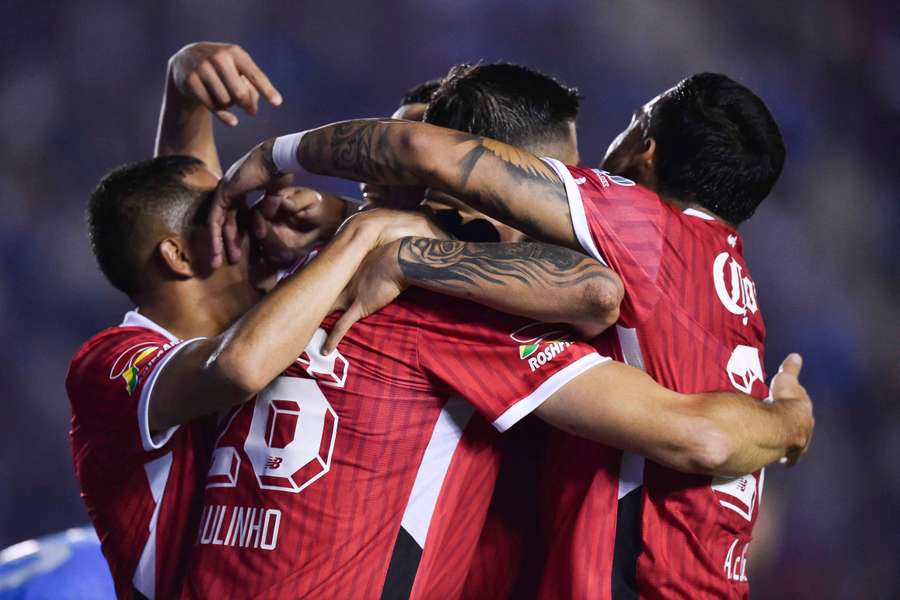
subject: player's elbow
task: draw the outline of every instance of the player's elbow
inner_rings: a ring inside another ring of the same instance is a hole
[[[694,422],[687,433],[686,439],[685,467],[691,472],[709,475],[730,475],[728,468],[735,456],[737,450],[736,445],[729,435],[709,419],[701,418]]]
[[[578,322],[572,324],[583,339],[592,339],[614,324],[618,320],[620,313],[620,306],[624,296],[624,288],[620,279],[614,274],[605,269],[603,273],[589,279],[584,287],[581,305],[584,309]]]

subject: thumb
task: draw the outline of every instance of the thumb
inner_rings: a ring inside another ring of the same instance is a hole
[[[231,127],[238,125],[239,121],[238,117],[232,113],[226,110],[219,110],[214,113],[219,120],[225,124]]]
[[[784,359],[779,368],[779,373],[785,373],[799,378],[799,377],[803,362],[801,354],[795,353],[791,353]]]
[[[358,302],[354,302],[335,323],[330,332],[323,346],[322,351],[324,355],[330,354],[337,346],[352,326],[354,324],[365,316],[362,307]]]

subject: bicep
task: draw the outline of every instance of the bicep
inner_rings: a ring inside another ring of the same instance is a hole
[[[184,342],[170,351],[171,355],[163,357],[166,361],[157,365],[142,389],[142,405],[149,431],[151,436],[194,419],[217,411],[245,400],[243,391],[228,384],[227,379],[217,374],[215,362],[210,359],[221,343],[219,338],[198,339]]]

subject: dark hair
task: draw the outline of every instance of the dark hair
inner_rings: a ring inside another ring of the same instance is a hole
[[[568,123],[576,118],[579,107],[580,97],[576,88],[569,87],[549,76],[528,67],[507,63],[464,65],[453,66],[432,98],[424,118],[425,122],[495,139],[514,145],[528,145],[543,141],[553,141],[567,134]]]
[[[441,78],[435,78],[419,84],[409,89],[402,98],[401,105],[420,103],[429,103],[433,93],[437,90],[441,83]]]
[[[91,195],[87,215],[90,243],[100,269],[113,286],[131,296],[140,289],[141,255],[142,243],[146,243],[148,234],[152,234],[155,220],[178,234],[184,234],[192,219],[195,207],[202,196],[209,194],[185,184],[182,177],[190,171],[203,166],[203,162],[191,156],[171,155],[124,165],[106,174]]]
[[[721,74],[701,73],[687,78],[666,94],[651,109],[646,133],[656,140],[656,172],[659,193],[699,204],[731,223],[738,224],[748,219],[771,190],[781,174],[785,157],[785,149],[782,136],[776,121],[762,100],[746,87]]]

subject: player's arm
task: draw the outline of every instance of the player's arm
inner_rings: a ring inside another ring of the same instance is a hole
[[[251,115],[256,115],[260,95],[264,96],[274,105],[281,105],[281,96],[248,54],[238,45],[207,42],[198,42],[184,47],[171,57],[168,64],[166,81],[154,152],[155,156],[179,154],[194,156],[203,161],[211,171],[220,175],[222,171],[215,145],[212,118],[212,114],[229,126],[236,126],[239,120],[228,108],[236,105]]]
[[[570,249],[536,242],[506,243],[478,243],[427,238],[404,238],[376,250],[366,260],[349,289],[348,308],[331,330],[325,345],[326,351],[333,349],[353,324],[387,305],[410,285],[479,303],[500,311],[550,323],[565,323],[571,326],[585,339],[591,339],[616,322],[624,290],[621,281],[616,274],[596,261]]]
[[[731,393],[680,394],[664,388],[643,372],[618,362],[610,361],[594,367],[572,380],[536,409],[535,414],[555,426],[571,433],[639,454],[680,471],[723,476],[735,476],[751,472],[785,457],[792,463],[805,451],[811,438],[813,423],[811,400],[798,380],[801,363],[799,355],[789,355],[771,384],[773,402],[765,403],[746,395]]]
[[[537,157],[523,150],[492,140],[426,124],[394,120],[370,119],[341,122],[279,139],[277,162],[282,170],[310,172],[381,184],[396,185],[422,184],[447,192],[480,211],[522,231],[537,239],[580,250],[571,221],[565,186],[553,169]],[[247,191],[263,187],[280,172],[272,153],[276,140],[266,140],[247,155],[242,173],[220,188],[210,216],[214,260],[220,260],[224,253],[221,235],[227,213]],[[232,239],[224,239],[230,257],[236,245]]]
[[[367,253],[374,248],[411,233],[430,235],[430,230],[421,228],[419,221],[404,220],[402,213],[382,209],[357,216],[349,221],[334,239],[310,265],[278,286],[221,335],[191,342],[166,363],[152,390],[148,419],[151,431],[159,431],[246,401],[266,386],[299,356]]]

